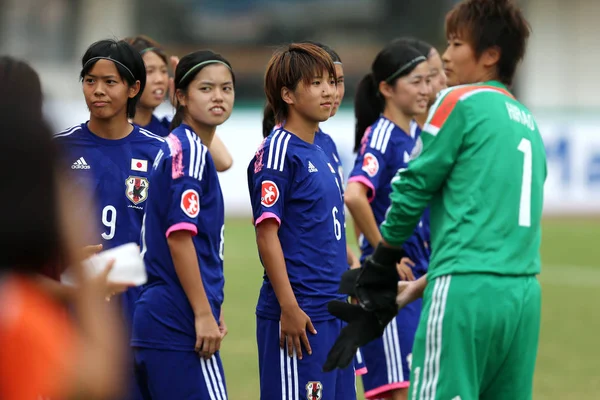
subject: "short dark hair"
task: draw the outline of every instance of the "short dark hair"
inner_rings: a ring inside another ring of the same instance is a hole
[[[447,38],[460,37],[469,42],[472,46],[477,57],[481,56],[484,51],[496,46],[500,51],[500,58],[497,64],[497,74],[500,81],[508,86],[512,85],[517,66],[525,56],[527,40],[531,32],[531,27],[518,6],[511,0],[464,0],[456,5],[446,16],[446,34]]]
[[[310,43],[292,43],[276,51],[269,61],[265,75],[265,92],[267,99],[267,107],[271,107],[274,117],[275,123],[281,123],[288,117],[288,108],[281,96],[281,91],[284,87],[293,91],[301,81],[308,84],[313,78],[315,72],[321,73],[322,70],[326,70],[329,74],[337,80],[336,71],[331,57],[321,46]]]
[[[115,60],[114,64],[121,78],[127,82],[130,87],[135,85],[136,81],[140,81],[140,90],[134,98],[127,99],[127,116],[134,119],[137,104],[143,93],[146,82],[146,69],[141,54],[128,43],[122,40],[117,41],[111,39],[107,39],[93,43],[87,50],[82,58],[82,69],[80,75],[80,79],[84,78],[98,61],[97,57]]]

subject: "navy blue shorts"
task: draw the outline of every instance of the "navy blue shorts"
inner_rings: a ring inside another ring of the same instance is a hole
[[[279,345],[280,325],[279,321],[257,317],[257,340],[259,356],[260,391],[260,400],[356,400],[356,383],[353,364],[343,370],[336,370],[325,374],[322,370],[328,353],[338,336],[343,326],[342,321],[335,319],[313,323],[318,334],[307,334],[313,352],[310,356],[303,351],[303,359],[299,360],[296,356],[290,358],[287,353],[287,349],[281,349]]]
[[[224,372],[218,351],[210,360],[204,360],[195,351],[176,351],[134,347],[137,381],[144,400],[227,400],[227,396]]]

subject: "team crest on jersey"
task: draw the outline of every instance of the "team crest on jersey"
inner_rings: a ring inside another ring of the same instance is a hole
[[[195,218],[199,215],[200,209],[199,196],[196,190],[190,189],[184,191],[182,195],[180,206],[182,210],[187,216],[191,218]]]
[[[419,136],[415,142],[415,145],[410,155],[410,160],[414,160],[416,158],[421,154],[423,147],[423,143],[421,137]]]
[[[148,195],[149,182],[148,182],[147,178],[135,176],[129,176],[125,182],[126,188],[126,196],[133,204],[137,205],[143,202],[147,199]]]
[[[319,381],[309,381],[306,386],[307,400],[321,400],[322,398],[322,393],[323,387],[321,382]]]
[[[266,207],[271,207],[278,201],[279,197],[279,190],[277,186],[274,182],[269,180],[262,181],[261,190],[261,204]]]
[[[365,153],[363,161],[362,170],[366,172],[370,177],[374,177],[378,172],[379,168],[379,164],[377,158],[371,153]]]

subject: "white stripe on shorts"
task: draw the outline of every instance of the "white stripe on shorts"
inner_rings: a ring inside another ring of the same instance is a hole
[[[421,389],[419,395],[420,400],[424,400],[435,399],[438,377],[439,379],[440,358],[442,346],[442,338],[443,320],[445,311],[446,303],[451,277],[450,275],[439,277],[435,280],[430,308],[427,322],[425,358],[423,372],[423,379]]]
[[[282,394],[281,397],[282,400],[299,400],[298,363],[296,352],[294,348],[293,357],[290,358],[287,354],[287,339],[286,339],[284,348],[280,350],[280,369]],[[279,325],[279,335],[281,335],[281,325]]]

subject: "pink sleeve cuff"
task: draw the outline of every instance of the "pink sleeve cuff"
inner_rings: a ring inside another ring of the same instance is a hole
[[[275,218],[278,223],[279,227],[281,225],[281,221],[279,217],[275,214],[270,212],[264,212],[255,222],[255,226],[257,226],[263,221],[270,218]]]
[[[355,370],[355,375],[358,376],[364,375],[368,372],[367,367],[363,367]]]
[[[374,186],[371,181],[364,176],[360,175],[356,176],[353,176],[349,178],[348,182],[358,182],[364,185],[370,189],[370,196],[368,196],[368,202],[372,202],[375,197],[375,193],[376,193]]]
[[[184,230],[189,231],[195,236],[198,233],[197,228],[195,225],[187,222],[183,222],[172,225],[166,232],[166,235],[167,239],[172,232]]]

